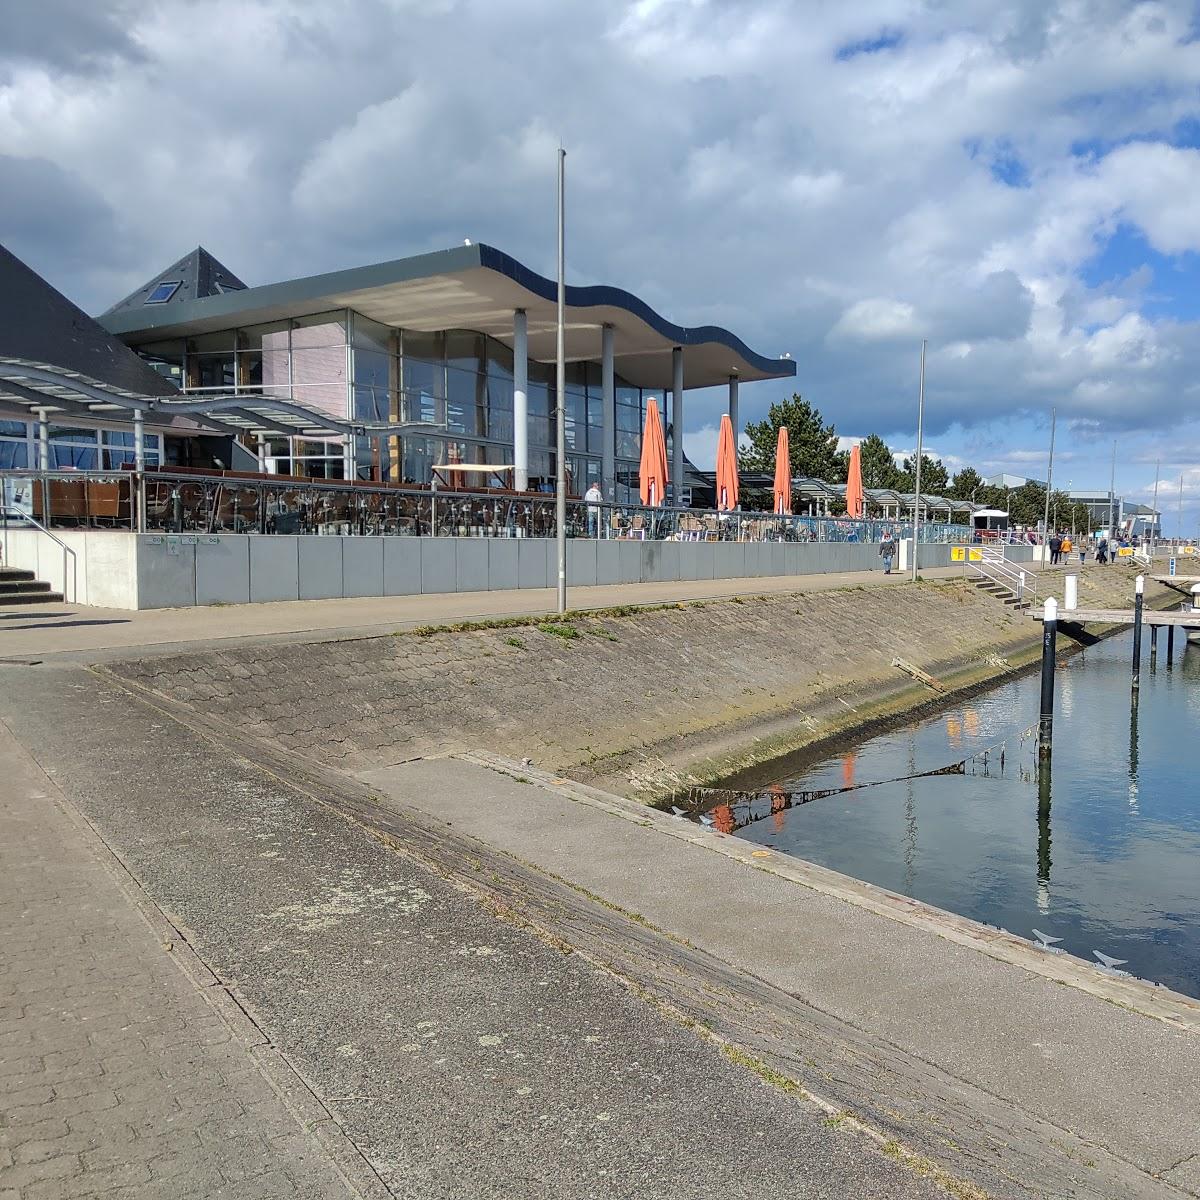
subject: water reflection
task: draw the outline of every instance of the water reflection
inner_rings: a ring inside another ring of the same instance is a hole
[[[1038,798],[1037,821],[1038,834],[1037,851],[1037,878],[1036,903],[1039,913],[1045,915],[1050,913],[1050,883],[1052,863],[1051,854],[1051,818],[1052,770],[1050,762],[1041,762],[1038,768]]]
[[[1130,704],[1128,635],[1100,643],[1059,673],[1054,755],[1050,770],[1038,773],[1035,732],[1023,738],[1019,732],[1037,713],[1038,677],[1029,676],[930,719],[869,739],[856,747],[851,768],[846,750],[803,771],[738,779],[738,788],[762,788],[753,801],[731,801],[725,822],[749,839],[1029,937],[1034,926],[1063,939],[1063,949],[1088,960],[1094,947],[1129,961],[1128,970],[1200,997],[1200,804],[1196,804],[1192,759],[1200,708],[1200,644],[1178,648],[1175,670],[1143,675],[1139,709]]]

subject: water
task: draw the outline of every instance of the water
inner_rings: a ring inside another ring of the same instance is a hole
[[[1177,631],[1175,663],[1167,668],[1163,630],[1157,671],[1149,672],[1149,634],[1144,635],[1141,698],[1136,711],[1130,704],[1131,635],[1109,639],[1070,659],[1057,673],[1054,755],[1051,772],[1039,795],[1035,734],[1019,736],[1037,721],[1039,678],[1029,675],[926,719],[876,737],[801,771],[741,777],[733,787],[813,790],[909,776],[963,759],[1005,740],[1003,770],[996,749],[967,763],[964,773],[913,779],[853,790],[772,814],[770,800],[758,804],[740,836],[1028,938],[1033,928],[1062,938],[1061,948],[1091,962],[1094,948],[1129,962],[1124,970],[1200,998],[1200,645],[1188,645]]]

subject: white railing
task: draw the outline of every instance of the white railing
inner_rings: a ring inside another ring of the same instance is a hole
[[[979,577],[986,579],[1006,589],[1020,602],[1036,604],[1038,593],[1036,575],[1020,568],[1007,560],[1003,548],[984,547],[980,558],[970,561],[969,565]]]
[[[28,524],[49,538],[61,548],[63,555],[63,583],[62,592],[64,601],[76,602],[67,596],[69,579],[72,593],[77,596],[77,577],[76,552],[44,525],[29,513],[21,509],[6,505],[0,503],[0,529],[3,533],[3,565],[11,566],[8,537],[9,523]],[[68,564],[72,568],[68,572]]]

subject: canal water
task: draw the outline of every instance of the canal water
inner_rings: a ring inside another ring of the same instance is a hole
[[[1156,671],[1149,671],[1149,635],[1144,636],[1141,696],[1136,710],[1130,703],[1131,635],[1111,638],[1065,660],[1057,672],[1054,751],[1051,772],[1039,787],[1036,750],[1039,677],[1031,674],[922,720],[879,735],[802,770],[786,770],[786,761],[729,783],[764,793],[759,801],[716,809],[717,823],[745,838],[1031,939],[1036,927],[1069,953],[1094,962],[1093,950],[1128,961],[1123,970],[1200,998],[1200,647],[1177,634],[1174,664],[1166,665],[1164,629]],[[915,776],[958,764],[955,773]]]

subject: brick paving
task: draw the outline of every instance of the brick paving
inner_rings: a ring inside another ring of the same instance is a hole
[[[319,1145],[269,1083],[254,1056],[263,1048],[241,1039],[174,959],[187,952],[164,921],[157,929],[120,880],[120,866],[86,824],[66,808],[52,785],[0,724],[0,964],[0,1200],[35,1200],[95,1196],[118,1200],[236,1196],[240,1200],[297,1197],[326,1200],[356,1195],[326,1159]]]

